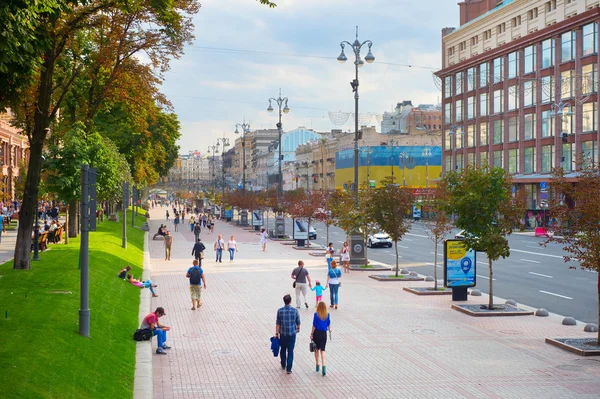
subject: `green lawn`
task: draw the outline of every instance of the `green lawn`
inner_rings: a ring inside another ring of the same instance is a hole
[[[3,332],[0,345],[0,398],[104,398],[117,399],[132,398],[135,360],[135,342],[131,337],[137,326],[140,290],[116,277],[119,270],[128,264],[132,265],[134,276],[140,276],[142,271],[144,231],[132,227],[128,219],[128,243],[126,251],[121,246],[121,224],[107,221],[99,224],[96,232],[90,232],[90,283],[91,338],[83,338],[78,333],[80,274],[78,268],[79,238],[70,240],[70,244],[49,245],[50,250],[40,253],[41,260],[32,264],[32,270],[13,270],[11,261],[0,266],[0,327]],[[145,218],[138,215],[136,225],[141,226]],[[73,292],[71,294],[55,294],[53,290]]]

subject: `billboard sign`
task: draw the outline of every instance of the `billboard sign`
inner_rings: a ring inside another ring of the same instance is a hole
[[[412,206],[413,210],[413,218],[417,219],[420,218],[421,218],[421,206],[419,205],[414,205]]]
[[[448,288],[459,287],[474,287],[476,284],[476,251],[468,248],[463,240],[459,240],[449,239],[444,242],[444,286]]]
[[[252,213],[252,226],[263,226],[264,220],[263,215],[263,211],[261,210],[253,210]]]
[[[233,207],[229,205],[226,205],[224,208],[224,217],[229,219],[233,218]]]
[[[298,240],[307,240],[308,238],[308,225],[306,224],[301,221],[293,219],[293,239]]]

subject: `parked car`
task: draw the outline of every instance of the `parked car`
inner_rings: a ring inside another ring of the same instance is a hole
[[[382,232],[377,233],[372,235],[369,235],[367,241],[367,246],[370,248],[379,246],[384,247],[392,247],[393,243],[391,239],[387,233],[383,232]]]
[[[460,231],[456,234],[455,234],[454,238],[457,239],[465,239],[465,230],[462,230]]]

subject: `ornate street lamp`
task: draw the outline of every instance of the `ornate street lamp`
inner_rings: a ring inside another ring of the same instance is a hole
[[[241,130],[242,138],[242,191],[242,195],[245,195],[246,183],[246,177],[245,173],[246,169],[245,146],[246,142],[245,137],[245,133],[249,132],[250,128],[250,123],[245,123],[245,118],[243,124],[236,124],[235,134],[240,134],[238,127],[241,127],[242,131]]]

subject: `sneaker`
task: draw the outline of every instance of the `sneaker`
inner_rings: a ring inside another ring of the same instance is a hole
[[[166,343],[164,345],[163,343],[162,349],[171,349],[170,345],[169,347]]]
[[[308,310],[309,306],[307,303],[306,304],[305,302],[305,306]]]
[[[290,370],[289,370],[285,373],[290,374],[293,372]]]
[[[322,371],[322,376],[326,376],[326,366],[323,366]]]
[[[316,372],[319,372],[320,371],[320,367],[317,363],[316,368]]]
[[[283,365],[281,366],[282,370],[285,370],[287,368],[285,367],[287,366]]]
[[[191,310],[196,310],[196,307],[192,307]]]
[[[302,307],[298,306],[295,308],[299,309]]]
[[[164,349],[160,348],[157,348],[156,350],[156,354],[161,355],[165,355],[167,354]]]

